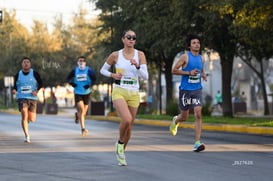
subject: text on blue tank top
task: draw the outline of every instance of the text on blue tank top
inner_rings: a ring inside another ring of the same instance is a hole
[[[77,66],[75,69],[75,76],[74,83],[77,84],[77,85],[74,90],[75,94],[78,94],[83,95],[87,94],[91,92],[91,89],[90,88],[86,89],[82,86],[89,85],[91,85],[92,81],[89,76],[88,73],[88,69],[90,69],[86,66],[86,67],[84,70],[80,70]]]

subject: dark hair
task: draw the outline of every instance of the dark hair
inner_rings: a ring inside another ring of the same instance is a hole
[[[31,63],[31,59],[28,57],[26,56],[21,59],[21,63],[24,62],[22,61],[26,59],[29,60]]]
[[[124,37],[128,31],[132,31],[135,32],[131,29],[126,29],[128,30],[124,30],[122,34],[122,37]]]
[[[77,59],[82,59],[86,60],[86,57],[84,56],[80,56],[76,59],[79,60]]]
[[[201,40],[199,36],[195,35],[188,35],[186,39],[186,46],[189,47],[190,47],[191,43],[191,40],[196,39],[198,39],[201,43]]]

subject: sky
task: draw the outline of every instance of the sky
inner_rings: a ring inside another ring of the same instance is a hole
[[[87,18],[91,18],[97,15],[99,13],[95,9],[94,4],[89,3],[88,0],[0,0],[0,9],[5,9],[9,12],[15,9],[16,11],[16,19],[26,27],[30,29],[33,24],[33,20],[39,20],[45,23],[50,27],[54,23],[54,16],[62,14],[65,24],[68,24],[74,14],[78,12],[81,4],[83,8],[88,10],[89,13]]]

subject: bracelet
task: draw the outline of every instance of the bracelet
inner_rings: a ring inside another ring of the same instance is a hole
[[[190,70],[188,75],[191,75],[191,71]]]

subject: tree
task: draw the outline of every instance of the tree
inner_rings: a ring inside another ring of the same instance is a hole
[[[0,50],[1,48],[0,55],[1,59],[0,60],[0,80],[3,80],[4,75],[5,76],[13,76],[21,67],[20,60],[24,54],[24,53],[28,51],[28,47],[26,46],[28,39],[28,35],[27,29],[22,26],[16,19],[16,11],[12,11],[11,14],[10,14],[4,10],[3,12],[5,13],[5,18],[0,26],[1,26],[0,33]],[[4,84],[3,81],[2,83],[1,81],[1,88]]]
[[[60,68],[60,66],[57,60],[56,61],[52,55],[52,54],[56,49],[60,48],[58,40],[53,40],[45,24],[41,22],[36,20],[32,28],[32,34],[31,34],[29,42],[31,46],[30,47],[30,56],[32,60],[32,65],[40,74],[42,79],[45,86],[50,86],[55,85],[55,82],[57,82],[59,78],[58,76],[50,76],[52,75],[56,75],[56,69]]]
[[[227,1],[220,1],[216,2],[211,0],[205,1],[201,0],[199,6],[202,8],[197,13],[204,19],[200,29],[202,29],[203,36],[204,38],[205,46],[218,52],[221,58],[222,74],[222,80],[223,110],[223,116],[229,117],[233,116],[232,108],[231,89],[231,77],[233,65],[233,59],[236,52],[236,37],[231,33],[229,29],[232,24],[233,20],[233,12],[231,8],[233,1],[225,2]]]
[[[245,3],[243,7],[238,11],[235,17],[234,26],[232,31],[238,39],[238,50],[237,54],[256,74],[259,78],[261,83],[261,87],[262,95],[264,99],[264,115],[269,115],[269,109],[264,74],[266,67],[264,67],[265,61],[272,57],[273,53],[273,43],[272,45],[273,37],[273,29],[271,25],[273,17],[272,8],[272,3],[268,1],[251,1]]]
[[[61,85],[66,83],[66,78],[71,70],[77,65],[76,62],[77,57],[83,55],[87,57],[87,63],[93,67],[93,64],[96,63],[93,59],[94,51],[93,47],[98,38],[93,38],[95,37],[97,29],[91,27],[94,21],[86,18],[87,12],[79,6],[79,12],[74,15],[72,19],[72,23],[68,26],[63,25],[62,16],[56,17],[53,29],[50,34],[46,26],[42,23],[38,21],[34,21],[34,25],[32,29],[32,35],[30,39],[30,42],[32,46],[31,52],[31,56],[35,61],[33,62],[35,67],[41,72],[40,74],[44,81],[45,86],[52,86]]]

